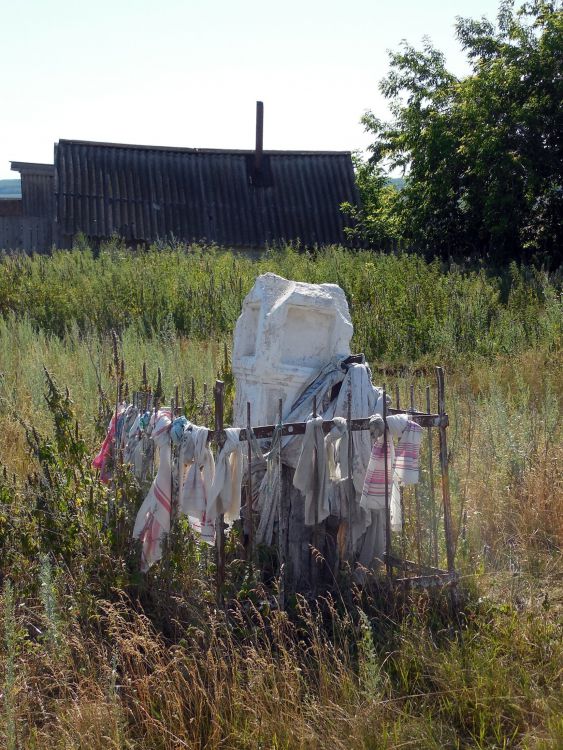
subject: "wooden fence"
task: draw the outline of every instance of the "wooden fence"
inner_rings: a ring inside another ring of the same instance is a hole
[[[455,583],[457,576],[455,568],[455,544],[450,497],[447,436],[448,416],[446,411],[444,369],[436,367],[437,410],[431,410],[430,386],[425,387],[426,411],[415,408],[415,387],[410,385],[410,404],[407,408],[400,404],[399,387],[395,391],[394,406],[385,407],[384,419],[389,415],[406,413],[426,431],[427,443],[424,459],[425,482],[423,503],[418,485],[400,489],[403,530],[400,534],[391,534],[390,512],[391,498],[386,496],[385,503],[386,526],[384,563],[387,574],[403,584],[427,586],[437,584]],[[245,556],[251,563],[256,560],[252,481],[252,452],[248,438],[252,431],[255,439],[267,439],[272,437],[277,428],[284,437],[305,434],[306,422],[284,423],[281,418],[282,406],[280,402],[278,425],[251,426],[251,405],[247,403],[247,426],[240,431],[240,441],[248,443],[248,467],[245,494],[248,506],[246,516],[249,526]],[[293,583],[291,569],[288,509],[290,504],[283,494],[296,494],[291,481],[283,478],[281,458],[278,462],[280,496],[278,500],[278,532],[277,537],[280,596],[280,606],[284,606],[286,583],[291,590]],[[214,430],[209,431],[208,438],[220,451],[225,441],[224,424],[224,382],[217,380],[214,389]],[[221,598],[225,582],[225,520],[220,516],[216,525],[217,595]],[[435,432],[438,439],[441,499],[437,500],[434,482],[434,460],[433,445]],[[370,430],[370,415],[352,420],[348,406],[348,432]],[[157,410],[159,406],[148,392],[135,394],[134,401],[138,406]],[[319,540],[323,538],[322,523],[312,528],[311,558],[320,548]],[[184,398],[180,399],[177,387],[175,397],[171,401],[171,413],[175,416],[185,413]],[[201,415],[206,422],[211,415],[211,405],[208,400],[205,386]],[[405,537],[405,523],[413,531],[409,546],[413,553],[411,560],[407,554],[407,541]],[[334,425],[333,420],[323,420],[323,431],[328,434]],[[354,562],[348,544],[348,555],[339,560],[341,565]],[[312,589],[316,588],[317,565],[312,563]],[[446,567],[439,567],[440,548],[444,554]],[[195,403],[195,390],[193,380],[191,402]],[[173,498],[173,517],[177,507],[177,499]],[[353,441],[349,440],[349,452],[353,452]],[[348,466],[352,465],[353,455],[349,455]],[[316,402],[312,413],[316,417]],[[386,474],[392,468],[386,466]]]

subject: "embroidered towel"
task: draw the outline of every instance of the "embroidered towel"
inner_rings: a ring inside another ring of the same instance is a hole
[[[409,420],[398,442],[395,452],[395,470],[398,481],[403,485],[410,485],[418,483],[419,475],[419,460],[420,448],[422,437],[422,428],[416,422]]]

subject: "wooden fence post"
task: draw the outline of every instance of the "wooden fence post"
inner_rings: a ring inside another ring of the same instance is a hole
[[[455,571],[455,559],[451,513],[450,493],[449,482],[449,466],[445,417],[446,412],[445,407],[445,380],[444,369],[441,367],[436,367],[436,373],[438,392],[438,411],[441,418],[439,430],[440,440],[440,458],[444,515],[444,526],[448,572],[452,575]]]
[[[249,560],[252,567],[255,555],[254,544],[254,529],[253,506],[253,493],[252,470],[252,446],[250,438],[251,432],[251,404],[247,401],[247,454],[248,466],[247,503],[248,519],[249,541]]]
[[[285,610],[288,546],[289,506],[287,494],[284,490],[283,481],[283,470],[281,454],[282,439],[280,434],[280,440],[277,460],[278,482],[278,537],[279,559],[279,588],[278,605],[281,611]],[[278,423],[281,431],[283,429],[283,403],[281,398],[278,399]]]
[[[225,580],[225,540],[224,515],[220,514],[216,520],[216,575],[217,597],[218,601],[222,603],[223,597],[223,588]],[[216,442],[219,452],[222,447],[222,433],[224,425],[224,381],[217,380],[215,384],[214,394],[215,404],[215,420]]]
[[[438,528],[434,484],[433,447],[432,443],[433,439],[432,429],[429,425],[427,429],[428,449],[429,483],[432,524],[432,559],[434,567],[438,567]],[[426,409],[429,414],[431,410],[431,403],[430,386],[426,386]]]
[[[422,535],[421,522],[421,510],[420,497],[418,489],[418,484],[414,484],[414,488],[416,523],[415,529],[416,539],[417,561],[420,565],[422,562],[422,543],[421,539]],[[415,411],[415,389],[414,384],[410,384],[410,407],[411,413]]]
[[[352,407],[352,391],[350,386],[347,399],[347,423],[348,443],[347,450],[348,476],[347,480],[348,488],[348,506],[347,521],[348,525],[346,539],[346,544],[344,548],[344,555],[346,560],[352,563],[353,559],[352,530],[352,504],[356,502],[353,474],[353,444],[352,421],[351,413]]]
[[[384,384],[383,389],[383,408],[382,406],[384,424],[383,441],[384,463],[384,473],[385,489],[384,493],[385,501],[385,553],[386,571],[389,576],[392,572],[391,553],[391,523],[390,504],[388,479],[389,475],[388,456],[387,454],[388,446],[387,413],[387,396],[386,387]]]

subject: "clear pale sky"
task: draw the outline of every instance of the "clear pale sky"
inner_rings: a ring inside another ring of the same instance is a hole
[[[418,46],[425,34],[444,52],[451,70],[461,76],[469,70],[453,34],[456,15],[495,19],[499,0],[287,0],[275,3],[268,0],[206,0],[161,0],[157,2],[112,0],[3,0],[0,17],[0,179],[19,176],[10,170],[9,160],[53,162],[53,143],[60,138],[196,147],[253,148],[256,99],[265,101],[264,143],[265,149],[355,150],[370,143],[358,120],[367,108],[385,118],[387,106],[378,91],[378,82],[388,69],[386,49],[396,49],[402,38]]]

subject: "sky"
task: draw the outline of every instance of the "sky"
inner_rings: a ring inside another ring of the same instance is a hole
[[[158,2],[114,0],[4,0],[0,17],[0,179],[19,177],[10,170],[10,160],[53,163],[53,144],[60,138],[175,146],[246,149],[255,147],[255,100],[264,101],[264,145],[265,149],[348,150],[365,149],[370,140],[359,121],[364,111],[371,110],[384,120],[388,115],[386,103],[378,90],[378,82],[388,71],[388,50],[396,50],[403,39],[419,47],[425,34],[445,54],[449,69],[461,76],[470,70],[454,36],[455,16],[496,18],[499,0],[287,0],[278,3],[267,0],[162,0]]]

